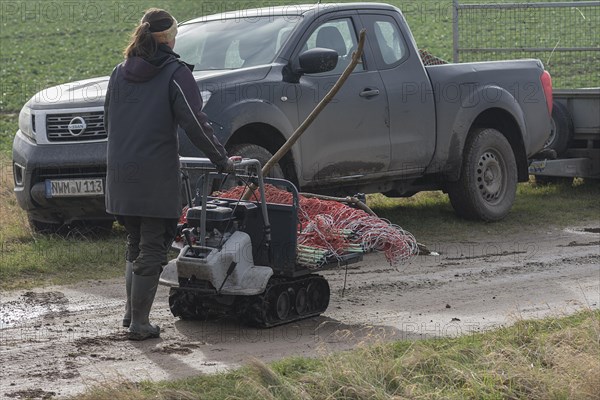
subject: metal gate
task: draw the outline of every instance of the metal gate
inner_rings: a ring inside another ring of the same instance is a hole
[[[553,77],[553,87],[558,88],[600,87],[600,1],[543,2],[507,3],[459,4],[459,0],[453,0],[453,62],[464,62],[528,58],[539,58]]]

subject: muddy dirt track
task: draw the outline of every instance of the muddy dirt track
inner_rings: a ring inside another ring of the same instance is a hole
[[[583,308],[598,308],[600,303],[600,222],[596,220],[568,229],[552,229],[542,232],[506,236],[498,234],[463,242],[426,243],[430,249],[441,254],[416,257],[410,264],[397,268],[390,268],[381,254],[369,254],[362,262],[343,269],[324,272],[331,285],[332,294],[329,308],[322,316],[271,329],[258,330],[242,326],[230,319],[211,321],[183,321],[175,319],[168,310],[168,290],[160,286],[151,316],[152,320],[162,326],[161,338],[142,342],[128,342],[120,325],[124,300],[124,289],[122,280],[84,282],[78,286],[54,287],[0,294],[0,398],[46,398],[77,394],[87,387],[116,379],[155,380],[172,379],[233,368],[254,357],[267,361],[294,355],[310,356],[351,348],[359,343],[370,341],[464,335],[512,323],[517,319],[569,314]]]

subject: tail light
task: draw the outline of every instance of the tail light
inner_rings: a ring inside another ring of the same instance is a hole
[[[548,109],[550,116],[552,113],[553,102],[552,89],[552,79],[548,71],[544,70],[540,78],[542,86],[545,96]]]

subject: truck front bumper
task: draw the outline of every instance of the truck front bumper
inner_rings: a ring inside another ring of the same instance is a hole
[[[13,143],[13,173],[16,199],[19,206],[27,212],[30,218],[38,221],[50,223],[69,223],[75,220],[105,220],[113,218],[105,212],[104,195],[99,195],[79,197],[49,197],[46,191],[46,180],[57,179],[77,179],[82,178],[89,179],[100,178],[105,180],[106,174],[106,141],[98,142],[59,144],[38,144],[31,141],[18,130]]]

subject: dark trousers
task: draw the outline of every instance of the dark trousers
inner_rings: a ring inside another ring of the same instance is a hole
[[[118,216],[117,219],[125,228],[128,234],[127,239],[127,246],[126,257],[127,261],[133,262],[133,272],[137,275],[148,276],[158,274],[162,272],[162,267],[167,264],[167,253],[176,233],[178,219],[172,219],[129,216]]]

